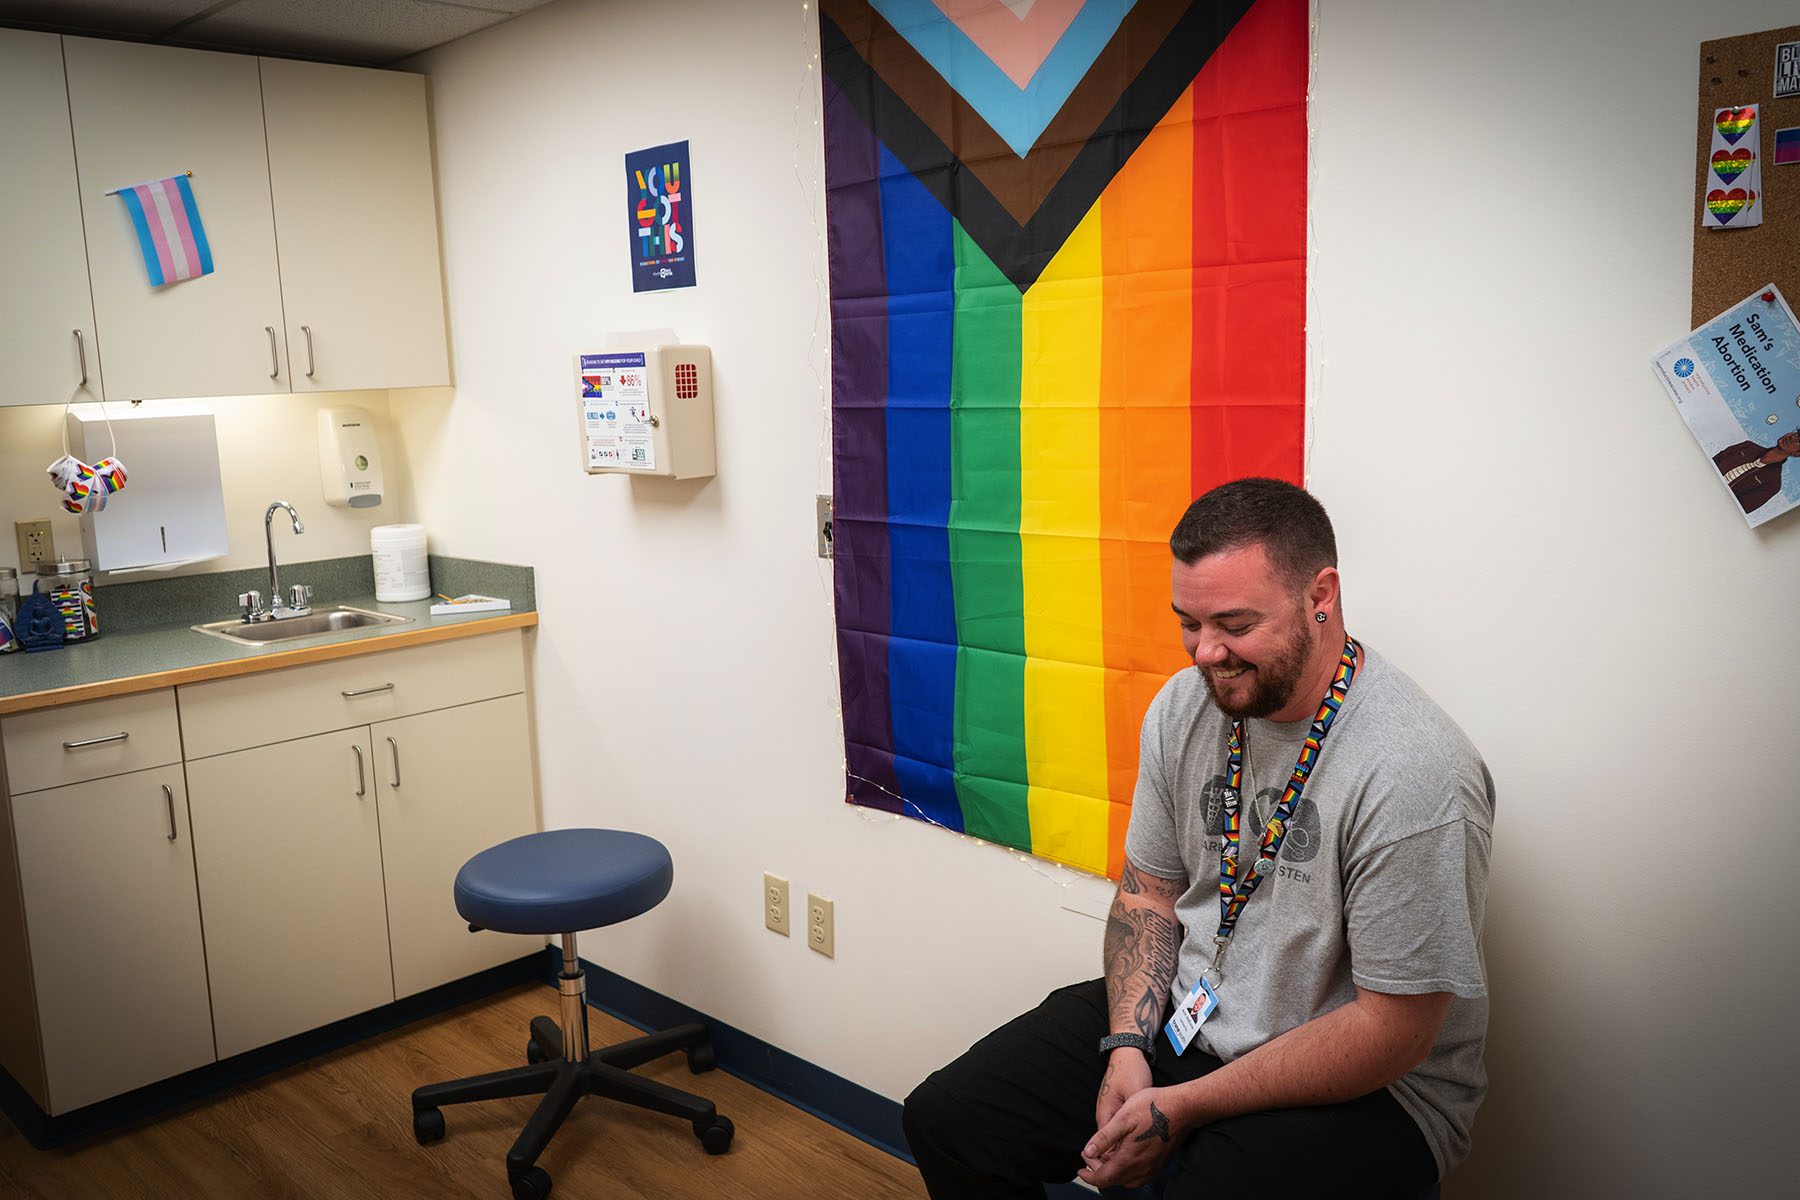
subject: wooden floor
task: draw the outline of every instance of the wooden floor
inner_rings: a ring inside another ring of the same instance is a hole
[[[413,1141],[408,1098],[412,1087],[522,1063],[529,1018],[556,1011],[556,991],[533,985],[515,989],[175,1111],[63,1149],[37,1152],[0,1117],[0,1195],[42,1199],[220,1197],[367,1200],[371,1197],[508,1198],[503,1158],[535,1102],[526,1098],[447,1108],[448,1137],[425,1148]],[[553,1200],[837,1200],[925,1197],[916,1173],[909,1166],[719,1070],[693,1077],[679,1053],[640,1069],[641,1073],[712,1099],[737,1128],[728,1154],[708,1157],[685,1122],[591,1097],[582,1100],[539,1162],[554,1179]],[[590,1014],[595,1045],[628,1039],[637,1031],[596,1011]]]

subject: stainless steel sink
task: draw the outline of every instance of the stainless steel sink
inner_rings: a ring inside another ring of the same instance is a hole
[[[248,623],[235,619],[192,626],[195,631],[242,644],[262,645],[360,628],[411,623],[409,618],[340,606],[316,610],[303,616]]]

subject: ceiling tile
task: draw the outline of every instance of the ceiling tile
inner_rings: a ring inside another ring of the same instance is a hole
[[[509,13],[417,0],[310,0],[302,5],[289,0],[241,0],[183,27],[172,40],[191,45],[285,53],[349,63],[385,64],[509,19]]]
[[[0,0],[0,22],[38,25],[66,31],[143,37],[155,35],[216,5],[219,0]]]

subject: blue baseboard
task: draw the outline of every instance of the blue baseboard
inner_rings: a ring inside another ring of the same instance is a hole
[[[17,1081],[0,1069],[0,1109],[33,1147],[47,1149],[89,1137],[113,1127],[160,1113],[500,991],[542,978],[544,955],[535,953],[517,960],[321,1028],[202,1067],[166,1080],[54,1117],[45,1113]],[[129,1005],[129,992],[122,990],[119,1003]],[[396,1103],[404,1105],[405,1097],[396,1097]]]
[[[697,1020],[708,1025],[719,1068],[911,1165],[901,1125],[901,1105],[737,1028],[583,959],[589,1005],[648,1032]],[[544,980],[553,983],[561,968],[560,951],[547,947],[544,958]]]

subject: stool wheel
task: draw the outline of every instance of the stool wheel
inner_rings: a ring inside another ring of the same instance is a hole
[[[547,1200],[552,1188],[551,1176],[541,1168],[533,1167],[510,1180],[514,1200]]]
[[[722,1155],[729,1149],[734,1133],[734,1126],[728,1117],[716,1116],[709,1121],[697,1121],[693,1123],[694,1132],[699,1137],[706,1152],[710,1155]]]
[[[716,1054],[710,1041],[701,1041],[687,1048],[686,1053],[688,1067],[691,1073],[698,1074],[714,1069],[716,1065]]]
[[[539,1064],[548,1061],[548,1057],[539,1045],[535,1038],[528,1039],[525,1057],[529,1064]]]
[[[413,1115],[413,1130],[416,1141],[421,1145],[428,1145],[444,1139],[446,1131],[445,1119],[440,1109],[431,1108],[417,1111]]]

